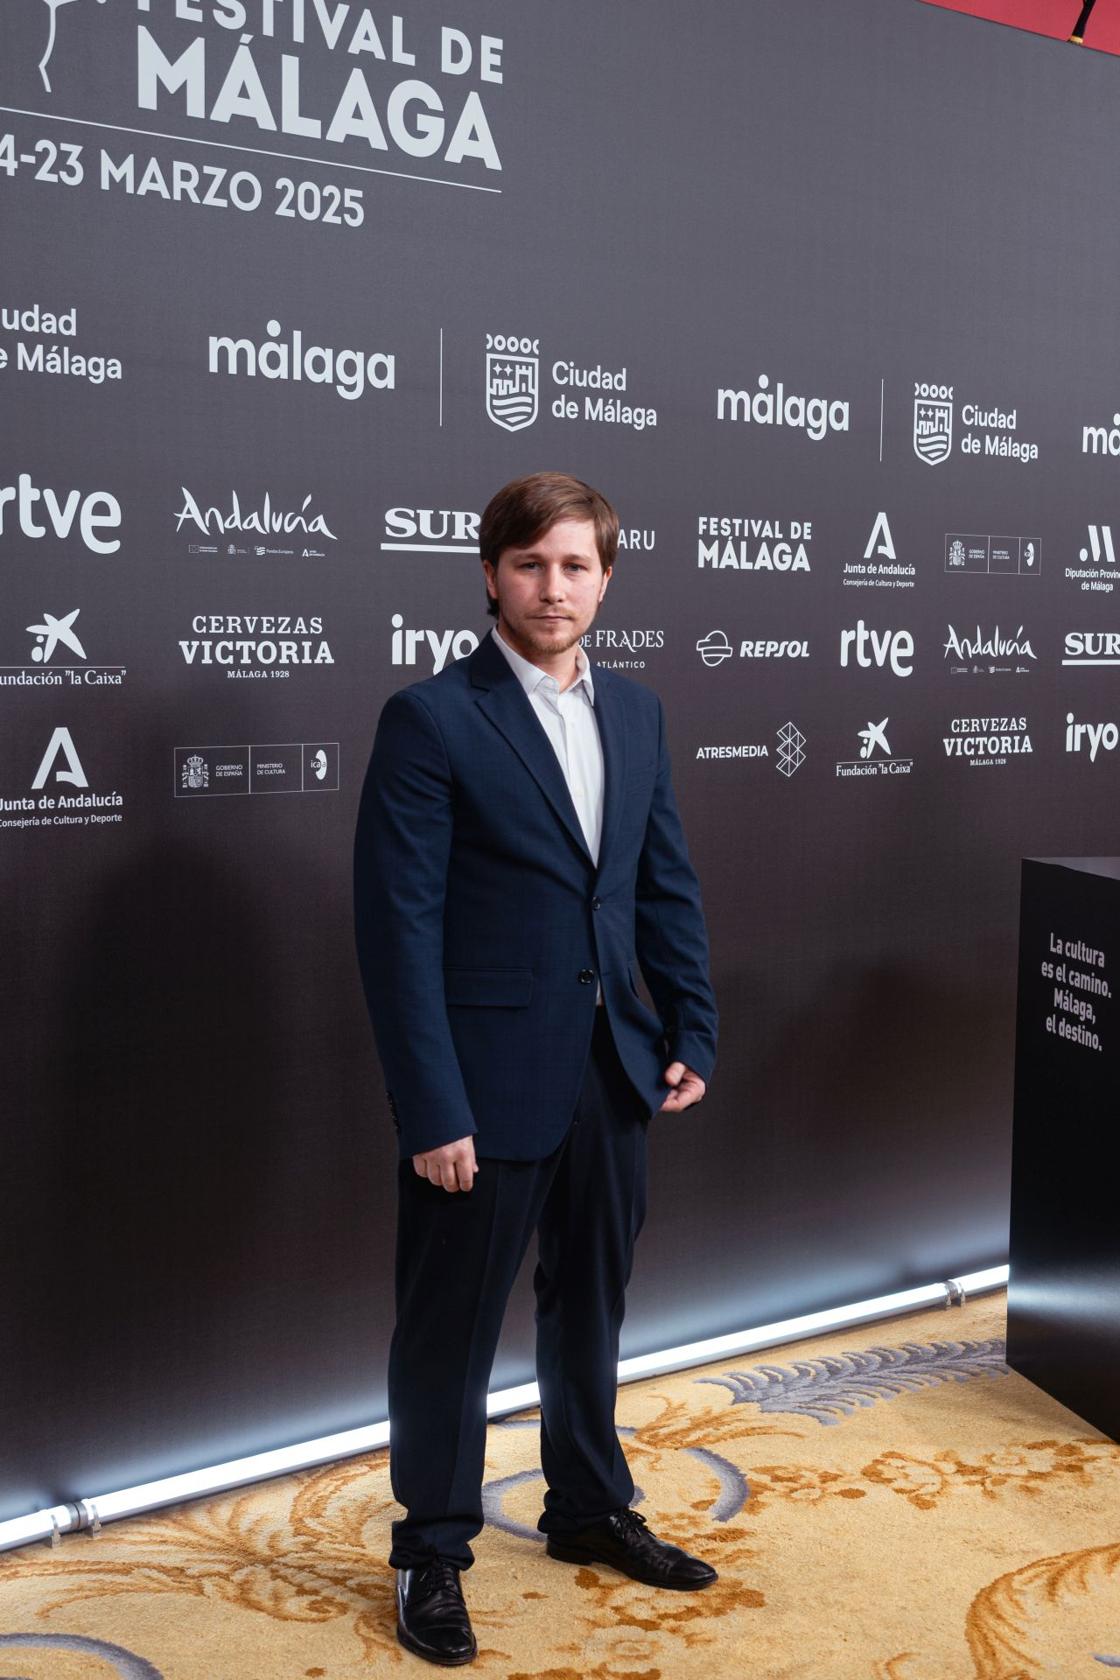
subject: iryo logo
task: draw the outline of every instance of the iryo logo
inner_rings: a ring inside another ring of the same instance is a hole
[[[1090,761],[1094,763],[1099,750],[1112,751],[1120,744],[1120,731],[1115,723],[1092,724],[1075,722],[1074,714],[1070,711],[1067,715],[1065,750],[1071,753],[1080,753],[1087,742]]]
[[[403,615],[394,613],[391,620],[393,627],[391,661],[393,665],[416,666],[419,649],[426,648],[430,651],[433,663],[433,674],[443,670],[449,656],[456,661],[473,652],[478,647],[478,636],[469,629],[439,631],[423,629],[405,629]]]

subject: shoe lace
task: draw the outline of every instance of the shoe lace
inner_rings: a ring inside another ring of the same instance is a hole
[[[433,1596],[449,1589],[454,1593],[458,1590],[459,1569],[447,1560],[437,1557],[424,1567],[419,1584],[424,1597]]]
[[[624,1508],[615,1514],[614,1520],[619,1529],[628,1534],[636,1534],[648,1527],[647,1521],[638,1511],[628,1508]]]

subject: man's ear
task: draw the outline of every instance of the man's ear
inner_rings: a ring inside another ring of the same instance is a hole
[[[483,560],[481,563],[484,571],[487,590],[492,600],[497,600],[496,575],[494,564],[488,560]]]
[[[598,599],[600,603],[604,596],[613,571],[613,567],[608,567],[604,569],[602,582]]]

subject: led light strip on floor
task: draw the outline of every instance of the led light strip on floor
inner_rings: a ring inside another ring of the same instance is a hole
[[[42,1540],[57,1542],[62,1534],[77,1530],[98,1530],[105,1522],[208,1495],[383,1447],[389,1442],[389,1423],[385,1421],[114,1492],[55,1506],[0,1523],[0,1551]],[[838,1327],[870,1322],[938,1303],[949,1305],[1008,1284],[1008,1266],[1001,1265],[965,1276],[694,1343],[620,1361],[620,1383],[671,1372],[794,1341]],[[487,1403],[488,1416],[496,1417],[530,1408],[540,1401],[536,1383],[490,1393]]]

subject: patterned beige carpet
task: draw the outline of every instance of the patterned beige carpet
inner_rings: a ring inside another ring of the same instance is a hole
[[[938,1309],[623,1389],[618,1410],[643,1507],[657,1531],[704,1554],[722,1571],[719,1585],[699,1595],[661,1594],[603,1570],[577,1569],[547,1560],[534,1527],[540,1493],[532,1419],[507,1419],[489,1435],[488,1526],[466,1583],[482,1654],[472,1672],[513,1680],[672,1680],[1092,1680],[1120,1667],[1120,1449],[1002,1365],[1003,1297],[989,1297],[948,1313]],[[0,1680],[351,1680],[436,1673],[394,1644],[391,1575],[383,1562],[391,1504],[385,1455],[377,1454],[67,1540],[0,1556]]]

